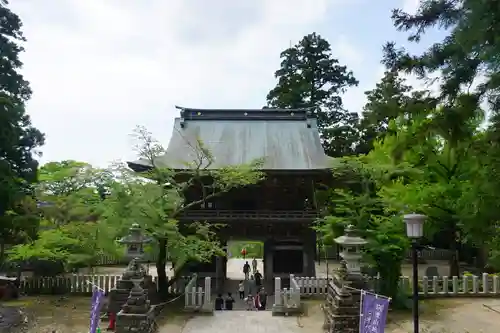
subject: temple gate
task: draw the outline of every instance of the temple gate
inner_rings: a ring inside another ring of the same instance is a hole
[[[317,186],[330,180],[331,157],[326,156],[321,145],[315,117],[308,110],[286,110],[268,109],[246,110],[223,110],[180,108],[181,115],[175,121],[171,139],[165,155],[158,158],[157,164],[178,170],[186,169],[186,162],[193,162],[197,157],[193,147],[197,147],[199,139],[213,156],[213,162],[208,167],[214,169],[230,165],[239,165],[262,159],[266,179],[259,184],[233,190],[186,211],[179,222],[207,221],[226,225],[218,234],[224,244],[230,239],[245,239],[260,240],[264,242],[264,279],[269,282],[278,276],[285,278],[291,273],[300,276],[315,276],[316,236],[310,225],[319,217],[314,197]],[[200,277],[211,276],[223,283],[226,278],[226,257],[216,257],[209,263],[198,264],[193,269],[197,271]],[[148,168],[148,162],[139,160],[127,163],[135,172]],[[195,201],[201,197],[201,190],[193,187],[188,194],[189,199]]]

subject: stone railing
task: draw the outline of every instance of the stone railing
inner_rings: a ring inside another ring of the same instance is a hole
[[[285,304],[287,308],[299,308],[301,303],[300,296],[301,296],[299,284],[298,284],[296,279],[294,275],[290,273],[290,287],[287,294],[283,294],[287,296],[285,297],[284,298],[284,304]]]
[[[211,277],[204,277],[204,287],[198,287],[198,277],[195,273],[187,285],[185,291],[185,309],[189,311],[198,312],[212,312],[213,308],[211,298]]]
[[[419,279],[419,295],[424,298],[455,297],[500,297],[500,276],[485,273],[481,276],[465,275],[459,277],[455,276],[450,278],[445,276],[441,277],[435,276],[431,278],[425,276]],[[311,277],[294,277],[297,283],[302,296],[325,296],[328,291],[328,280],[332,282],[332,279]],[[409,294],[412,292],[411,278],[406,276],[400,276],[400,287],[407,290]],[[373,278],[370,283],[373,290],[377,290],[377,278]]]
[[[299,284],[297,282],[296,277],[292,274],[290,274],[290,288],[281,288],[281,282],[282,282],[280,277],[276,277],[275,281],[274,302],[272,310],[274,314],[282,314],[297,313],[302,311],[301,296],[301,292]]]
[[[117,286],[117,281],[123,277],[120,275],[98,275],[76,274],[72,274],[67,276],[47,277],[22,277],[20,284],[20,292],[28,295],[61,294],[84,295],[91,295],[93,290],[92,285],[96,285],[103,289],[106,293]],[[182,277],[169,287],[169,294],[182,294],[189,277]],[[157,277],[153,277],[154,282],[158,285]]]
[[[418,252],[419,258],[426,261],[433,260],[449,260],[453,255],[453,251],[446,249],[435,248],[433,249],[424,249]],[[329,260],[341,260],[339,247],[335,246],[326,246],[321,255],[321,260],[326,258]],[[406,252],[406,256],[409,260],[411,257],[411,251]]]

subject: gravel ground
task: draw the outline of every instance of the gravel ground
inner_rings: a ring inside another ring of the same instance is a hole
[[[199,332],[210,333],[212,328],[216,333],[229,333],[264,332],[317,333],[322,332],[323,314],[319,307],[319,302],[315,302],[309,307],[308,315],[300,318],[288,317],[272,317],[270,312],[254,312],[238,311],[218,313],[214,316],[198,317],[188,317],[184,314],[176,314],[172,317],[163,319],[160,325],[160,333],[184,333]],[[425,312],[421,318],[421,333],[495,333],[500,332],[500,299],[473,299],[448,299],[429,302],[424,308],[432,308],[431,314]],[[88,333],[90,298],[82,298],[61,299],[56,297],[41,297],[39,298],[23,298],[26,307],[37,319],[37,326],[31,329],[28,333],[50,333],[54,329],[58,333]],[[396,333],[407,333],[412,332],[411,315],[392,315],[385,332]],[[241,271],[243,260],[231,259],[228,263],[228,277],[234,279],[241,279],[243,275]],[[124,267],[100,267],[96,274],[122,274]],[[424,273],[427,265],[437,265],[441,274],[446,273],[447,265],[441,262],[433,262],[426,265],[421,265],[420,275]],[[326,276],[326,264],[317,265],[317,276]],[[402,272],[406,275],[411,275],[410,268],[405,266]],[[330,263],[329,268],[335,267],[336,263]],[[100,328],[107,327],[104,322]]]

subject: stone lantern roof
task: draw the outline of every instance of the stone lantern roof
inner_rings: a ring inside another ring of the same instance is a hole
[[[364,245],[368,243],[367,242],[366,240],[356,235],[356,232],[353,225],[348,225],[345,229],[345,234],[342,236],[336,238],[335,241],[338,244],[342,246],[357,246],[359,247]]]
[[[119,243],[123,244],[132,245],[136,244],[139,245],[150,243],[152,240],[152,238],[148,237],[143,234],[139,225],[140,224],[134,223],[129,230],[129,234],[119,240]]]

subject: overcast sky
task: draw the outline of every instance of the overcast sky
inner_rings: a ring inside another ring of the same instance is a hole
[[[129,135],[136,125],[145,125],[166,147],[171,134],[173,119],[179,114],[174,105],[199,108],[262,108],[267,91],[275,85],[273,73],[279,67],[279,52],[309,33],[317,32],[330,41],[335,56],[352,70],[360,83],[359,87],[351,89],[344,97],[344,103],[349,110],[360,112],[365,100],[363,92],[372,89],[384,71],[380,63],[382,44],[390,39],[406,46],[405,35],[394,30],[389,13],[395,7],[414,10],[419,0],[252,0],[240,1],[218,0],[13,0],[11,7],[23,20],[27,39],[23,73],[30,82],[34,93],[27,109],[35,125],[46,134],[42,162],[66,159],[79,160],[102,166],[113,160],[135,158]],[[423,49],[432,38],[439,37],[437,33],[412,50]]]

